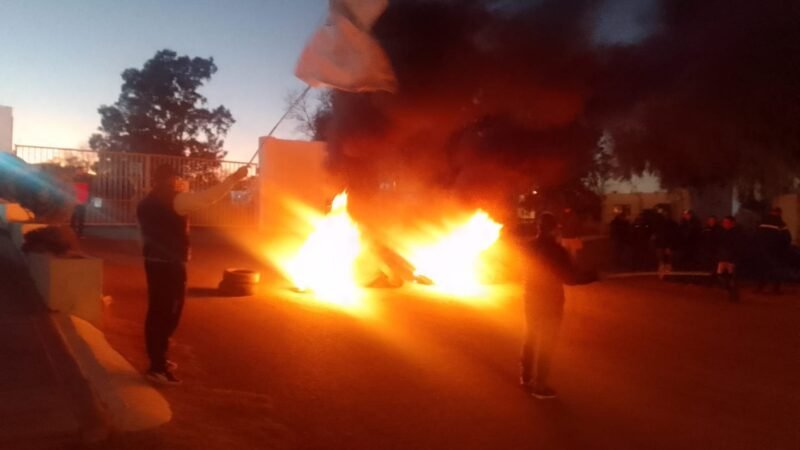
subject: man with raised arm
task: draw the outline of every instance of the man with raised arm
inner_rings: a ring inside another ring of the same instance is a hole
[[[242,167],[219,184],[200,192],[185,192],[185,183],[174,168],[168,165],[161,165],[155,170],[153,189],[137,206],[137,218],[140,226],[148,291],[148,308],[145,323],[145,341],[150,364],[146,377],[157,384],[179,384],[180,380],[172,373],[177,365],[167,360],[169,339],[177,327],[183,308],[186,285],[186,264],[190,258],[189,213],[209,206],[226,195],[236,183],[247,177],[248,167]]]

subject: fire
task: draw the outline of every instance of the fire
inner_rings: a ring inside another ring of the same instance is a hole
[[[356,263],[363,250],[360,230],[347,211],[347,192],[342,192],[334,198],[328,215],[313,220],[313,230],[294,256],[283,264],[286,274],[298,289],[313,292],[317,299],[344,307],[353,307],[359,302],[360,290],[356,280]]]
[[[416,269],[416,275],[428,278],[441,292],[462,296],[481,294],[481,285],[489,271],[483,259],[483,255],[499,238],[502,225],[496,222],[484,211],[478,210],[465,222],[448,226],[443,229],[428,229],[425,236],[417,236],[401,244],[400,252]]]
[[[374,235],[369,239],[363,235],[363,230],[348,213],[348,193],[342,192],[334,198],[328,213],[324,215],[299,202],[286,200],[296,221],[292,227],[296,234],[272,241],[263,251],[297,289],[311,295],[301,297],[302,301],[311,300],[360,314],[372,309],[366,304],[371,302],[364,289],[383,276],[398,277],[407,281],[412,274],[420,281],[427,279],[435,292],[450,298],[474,299],[485,294],[484,285],[493,268],[487,261],[488,251],[498,242],[502,226],[481,209],[466,215],[460,220],[451,220],[442,224],[419,223],[413,228],[387,230],[378,237]],[[390,263],[380,251],[383,246],[406,262]]]

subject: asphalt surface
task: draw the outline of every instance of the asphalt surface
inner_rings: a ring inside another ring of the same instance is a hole
[[[64,449],[79,445],[83,437],[94,436],[101,424],[88,385],[83,378],[76,363],[65,346],[25,266],[22,256],[13,245],[7,233],[0,231],[0,449],[27,450]]]
[[[513,286],[496,286],[483,303],[465,303],[431,295],[423,288],[370,290],[369,312],[362,314],[320,307],[306,296],[289,291],[279,278],[261,266],[264,278],[259,296],[237,299],[215,297],[213,290],[224,268],[238,266],[258,268],[259,244],[240,235],[238,244],[196,240],[190,271],[190,294],[171,355],[185,384],[163,391],[173,408],[175,420],[162,428],[144,433],[117,435],[97,449],[218,449],[241,448],[339,449],[677,449],[799,449],[800,440],[800,296],[795,291],[780,297],[744,295],[742,304],[729,304],[723,292],[704,287],[659,282],[653,279],[616,280],[568,290],[568,302],[551,380],[560,398],[541,402],[524,395],[517,385],[517,362],[522,330],[520,294]],[[87,239],[86,249],[105,259],[105,291],[114,298],[106,313],[106,332],[111,344],[142,371],[147,366],[141,329],[146,306],[143,268],[134,241]]]

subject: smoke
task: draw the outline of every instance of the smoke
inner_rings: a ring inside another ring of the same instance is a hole
[[[751,146],[770,145],[775,127],[794,137],[798,131],[783,114],[797,122],[800,39],[787,39],[785,35],[798,37],[797,2],[774,0],[765,5],[745,0],[674,0],[650,1],[626,23],[620,22],[618,39],[609,25],[609,11],[626,11],[632,3],[626,0],[492,0],[395,0],[372,29],[389,56],[399,81],[397,94],[336,92],[332,99],[332,114],[328,131],[330,167],[344,176],[354,191],[375,190],[384,182],[405,190],[444,189],[468,197],[497,199],[533,187],[557,187],[576,183],[591,169],[598,140],[606,130],[614,135],[622,167],[632,174],[650,166],[669,184],[705,183],[739,176],[755,154],[744,151],[741,142],[746,137]],[[770,123],[756,114],[765,114],[774,121]],[[759,126],[766,138],[758,140]]]
[[[607,66],[595,89],[591,104],[592,120],[603,124],[614,133],[622,165],[635,172],[649,165],[656,170],[666,185],[700,186],[717,183],[785,184],[796,176],[800,167],[800,131],[795,125],[800,119],[800,3],[781,0],[766,2],[712,0],[699,2],[687,0],[664,0],[658,3],[658,19],[652,35],[637,45],[606,49]],[[777,194],[781,186],[772,186]]]

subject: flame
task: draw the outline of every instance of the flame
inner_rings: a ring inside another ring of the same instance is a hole
[[[440,229],[427,229],[427,236],[416,236],[400,244],[400,252],[416,269],[416,275],[430,279],[439,291],[459,296],[468,296],[480,294],[483,290],[481,285],[489,271],[483,259],[484,254],[499,238],[502,225],[496,222],[484,211],[478,210],[465,222]]]
[[[356,262],[362,252],[362,245],[360,229],[347,212],[347,192],[342,192],[334,198],[330,211],[326,216],[312,219],[313,230],[293,257],[289,258],[283,265],[286,274],[298,289],[305,291],[312,291],[317,299],[340,307],[353,307],[359,303],[360,290],[356,280]]]

